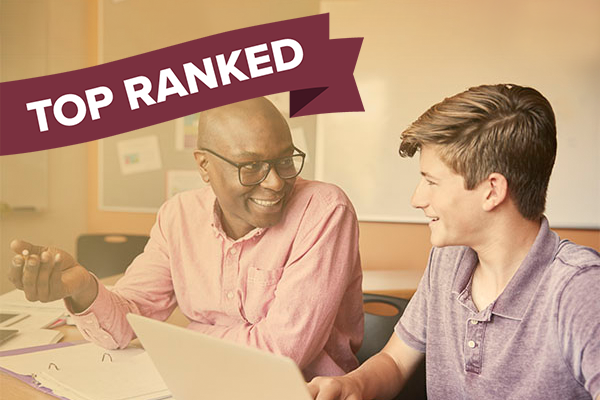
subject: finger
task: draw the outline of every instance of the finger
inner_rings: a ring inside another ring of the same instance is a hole
[[[313,399],[315,398],[319,391],[319,387],[318,383],[315,383],[315,379],[314,377],[312,381],[307,384],[308,390],[310,394]]]
[[[322,382],[319,386],[318,392],[314,400],[339,400],[341,395],[341,388],[339,384],[332,379],[327,379]]]
[[[9,270],[9,280],[19,289],[23,290],[22,275],[23,277],[23,268],[25,261],[24,257],[19,254],[13,257],[10,269]]]
[[[330,387],[324,386],[326,387],[321,387],[315,398],[313,399],[318,400],[342,400],[340,397],[340,393],[336,391],[332,390],[332,388]]]
[[[38,299],[43,302],[50,301],[49,296],[49,283],[50,277],[54,263],[54,259],[48,251],[45,251],[41,253],[39,270],[37,282],[37,291]]]
[[[44,251],[44,247],[31,244],[31,243],[18,239],[16,239],[11,242],[10,247],[15,253],[20,254],[26,249],[30,254],[35,254],[40,255]]]
[[[49,289],[50,295],[52,299],[56,299],[64,297],[62,281],[62,258],[60,254],[56,254],[54,258],[54,262],[53,266],[51,270],[49,281]]]
[[[23,275],[22,279],[23,285],[23,289],[25,293],[26,298],[30,301],[34,301],[38,300],[37,289],[37,281],[39,269],[39,256],[35,255],[30,255],[26,262],[23,269]]]

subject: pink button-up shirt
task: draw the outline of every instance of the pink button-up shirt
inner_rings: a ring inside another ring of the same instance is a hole
[[[131,312],[162,320],[167,319],[177,305],[191,322],[188,327],[203,333],[252,346],[290,357],[298,364],[307,380],[317,375],[340,375],[356,367],[358,363],[354,355],[362,342],[363,326],[362,296],[361,285],[362,277],[358,247],[358,225],[354,209],[344,193],[334,185],[298,179],[281,221],[274,227],[253,230],[239,240],[231,240],[223,231],[215,195],[209,187],[179,194],[162,205],[145,251],[136,258],[111,291],[99,283],[98,297],[88,309],[73,318],[86,339],[108,348],[125,347],[135,335],[125,318],[126,313]]]

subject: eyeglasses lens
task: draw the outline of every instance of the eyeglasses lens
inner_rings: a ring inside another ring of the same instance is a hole
[[[304,158],[302,155],[294,155],[273,162],[273,166],[281,179],[290,179],[296,177],[301,171],[303,166]],[[240,177],[242,184],[247,185],[257,184],[265,179],[270,169],[268,162],[258,162],[246,165],[240,169]]]

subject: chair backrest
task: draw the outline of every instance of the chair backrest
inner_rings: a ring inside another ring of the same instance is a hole
[[[388,341],[394,330],[395,325],[400,318],[409,301],[406,299],[383,295],[363,293],[363,304],[371,306],[381,304],[386,306],[386,310],[392,308],[396,313],[392,315],[381,315],[369,312],[367,306],[364,317],[364,338],[363,343],[356,356],[361,364],[382,349]]]
[[[123,273],[136,256],[142,253],[149,237],[144,235],[99,234],[83,234],[78,237],[76,245],[77,261],[87,269],[100,278],[106,277],[118,274]]]
[[[379,352],[389,340],[394,331],[394,327],[402,315],[410,300],[406,299],[383,295],[364,293],[363,298],[364,305],[371,305],[365,310],[364,335],[363,343],[356,355],[361,364],[369,358]],[[395,400],[407,399],[414,400],[426,400],[425,365],[424,359],[406,383],[401,393],[397,396]],[[369,311],[369,309],[377,309],[376,304],[381,304],[389,310],[391,306],[395,312],[390,315],[382,315]]]

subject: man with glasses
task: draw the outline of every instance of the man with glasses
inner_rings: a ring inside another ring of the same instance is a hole
[[[136,258],[114,288],[109,290],[65,252],[14,240],[10,247],[16,252],[10,277],[17,287],[24,290],[28,299],[46,301],[63,298],[77,325],[86,338],[106,348],[125,348],[135,335],[124,317],[129,311],[165,321],[177,305],[190,321],[189,328],[217,337],[231,340],[291,357],[300,366],[307,380],[318,375],[341,375],[359,365],[354,355],[361,344],[363,325],[360,258],[358,251],[358,226],[354,209],[342,190],[332,185],[298,178],[306,155],[294,146],[287,121],[267,99],[259,98],[203,112],[199,121],[198,148],[194,153],[202,179],[210,185],[202,189],[180,193],[162,205],[145,251]],[[26,261],[22,254],[24,249],[30,254]]]

